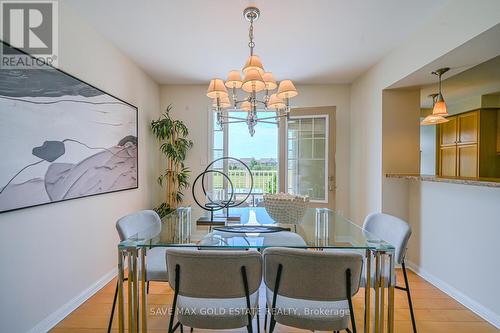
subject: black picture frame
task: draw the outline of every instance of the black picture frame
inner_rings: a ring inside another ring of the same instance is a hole
[[[42,65],[45,66],[81,83],[106,95],[120,102],[125,104],[135,110],[135,128],[136,150],[137,151],[135,168],[136,172],[136,182],[135,186],[125,188],[116,190],[108,191],[75,197],[41,203],[13,208],[12,209],[0,210],[0,214],[22,210],[30,208],[42,206],[79,199],[102,195],[138,189],[139,188],[140,174],[139,163],[140,152],[139,147],[140,143],[139,134],[139,128],[138,107],[122,99],[99,88],[89,83],[84,81],[73,75],[63,70],[48,64]],[[0,40],[2,49],[6,47],[12,48],[22,55],[28,56],[33,59],[36,59],[36,57],[17,48],[2,40]],[[1,67],[0,71],[3,70]]]

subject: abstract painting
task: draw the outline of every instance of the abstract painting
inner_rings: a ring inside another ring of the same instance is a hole
[[[137,108],[60,70],[47,66],[34,69],[0,69],[0,213],[28,207],[94,195],[130,189],[138,188],[138,165]]]

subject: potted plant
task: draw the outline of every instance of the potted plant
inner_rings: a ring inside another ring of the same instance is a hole
[[[188,177],[189,179],[190,169],[184,166],[184,162],[188,150],[193,146],[193,142],[188,139],[189,130],[182,121],[173,119],[170,115],[172,107],[170,104],[163,115],[159,119],[151,121],[151,128],[154,134],[161,144],[159,149],[165,156],[167,160],[167,167],[163,173],[158,177],[158,182],[161,186],[166,185],[166,201],[159,205],[155,210],[162,218],[175,209],[182,202],[183,196],[182,191],[189,186]]]

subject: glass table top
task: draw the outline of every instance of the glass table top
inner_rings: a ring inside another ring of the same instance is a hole
[[[360,226],[331,210],[322,208],[308,208],[300,223],[295,225],[279,224],[268,215],[264,207],[254,207],[230,208],[229,213],[230,219],[224,224],[228,226],[279,226],[289,230],[266,233],[244,233],[219,231],[217,226],[197,225],[198,218],[209,218],[209,213],[197,207],[182,207],[174,211],[162,219],[161,227],[143,230],[126,240],[120,242],[119,248],[136,247],[190,247],[208,249],[213,248],[242,249],[276,247],[313,248],[366,249],[390,252],[394,250],[393,246],[365,230]]]

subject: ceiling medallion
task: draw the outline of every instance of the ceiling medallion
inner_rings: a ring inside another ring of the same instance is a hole
[[[247,7],[242,14],[246,20],[250,22],[249,33],[249,43],[250,55],[245,64],[242,70],[231,70],[225,82],[221,79],[217,78],[211,80],[207,92],[207,96],[212,99],[212,105],[213,111],[217,113],[217,122],[219,126],[232,123],[240,123],[244,122],[248,125],[248,129],[251,136],[255,135],[255,125],[260,122],[265,123],[279,124],[279,118],[284,117],[288,117],[290,110],[289,99],[298,95],[296,88],[291,80],[283,80],[278,83],[274,78],[272,73],[264,71],[264,68],[259,56],[254,54],[255,43],[254,40],[254,29],[253,24],[260,16],[260,12],[258,8],[254,7]],[[238,111],[247,113],[246,119],[229,115],[230,111]],[[274,116],[258,117],[258,112],[274,112]],[[238,99],[238,92],[242,90],[246,97],[242,99]],[[231,89],[231,98],[229,95],[227,88]],[[271,92],[277,88],[277,92],[273,93]],[[257,96],[258,92],[262,97]]]

